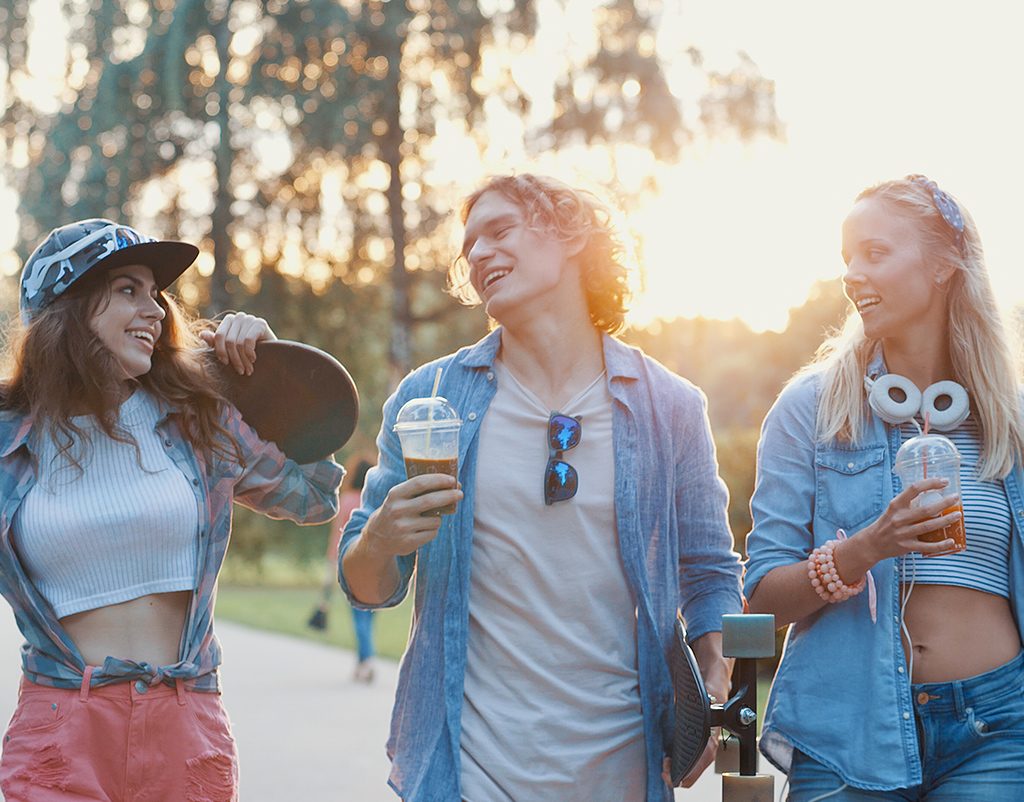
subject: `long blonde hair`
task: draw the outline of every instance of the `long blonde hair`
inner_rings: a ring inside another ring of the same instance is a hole
[[[948,348],[956,380],[966,388],[981,431],[982,448],[978,469],[982,481],[1005,477],[1024,453],[1024,435],[1020,418],[1020,397],[1017,377],[1007,337],[992,290],[977,229],[970,215],[960,206],[964,224],[962,249],[957,241],[955,233],[937,209],[931,190],[922,182],[907,178],[881,183],[860,193],[856,200],[875,198],[886,202],[892,210],[915,224],[926,259],[933,265],[952,267],[948,292]],[[869,413],[865,400],[864,379],[868,365],[880,342],[866,337],[859,314],[851,308],[842,331],[824,341],[811,363],[800,372],[821,371],[822,387],[818,405],[817,436],[823,442],[835,439],[857,442],[865,432]]]

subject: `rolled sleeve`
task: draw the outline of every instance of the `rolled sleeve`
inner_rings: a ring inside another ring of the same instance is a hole
[[[815,491],[815,434],[817,399],[816,386],[809,376],[790,384],[781,394],[765,418],[757,451],[757,474],[751,504],[753,527],[746,541],[748,557],[744,579],[744,589],[749,598],[763,577],[773,569],[805,560],[813,542],[812,528]]]
[[[274,443],[263,440],[242,418],[237,408],[228,406],[226,425],[239,446],[245,465],[241,467],[235,481],[234,500],[242,505],[273,518],[290,520],[299,524],[316,524],[330,521],[338,512],[338,490],[344,476],[344,469],[331,459],[301,465],[286,457]]]
[[[689,388],[691,396],[678,423],[684,444],[677,456],[676,508],[678,521],[680,605],[690,639],[694,640],[710,631],[721,631],[721,615],[741,612],[743,606],[740,585],[741,566],[739,556],[733,549],[733,540],[727,517],[728,489],[719,476],[714,442],[712,437],[705,395],[695,388]]]
[[[396,562],[401,581],[392,596],[378,604],[367,604],[354,596],[345,578],[342,565],[345,554],[362,532],[370,515],[382,505],[392,487],[406,480],[406,473],[399,440],[392,428],[400,405],[416,394],[408,386],[413,382],[410,376],[384,404],[382,425],[377,438],[378,464],[367,472],[359,506],[352,514],[344,529],[340,543],[337,572],[340,586],[351,604],[358,609],[372,609],[392,607],[401,603],[407,594],[416,563],[416,553],[397,557]]]

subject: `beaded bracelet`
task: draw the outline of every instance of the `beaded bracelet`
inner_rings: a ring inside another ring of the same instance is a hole
[[[835,603],[847,600],[861,593],[867,586],[870,590],[869,603],[872,621],[876,621],[876,604],[874,582],[869,570],[857,583],[850,585],[841,580],[835,560],[834,550],[836,545],[846,538],[846,533],[840,528],[837,533],[837,538],[813,549],[807,560],[808,575],[812,586],[817,594],[828,603]]]
[[[849,585],[842,580],[835,564],[834,547],[838,544],[839,540],[830,540],[823,545],[814,549],[808,559],[808,576],[817,594],[826,601],[832,603],[844,601],[862,592],[866,585],[866,578],[862,578],[856,583]]]

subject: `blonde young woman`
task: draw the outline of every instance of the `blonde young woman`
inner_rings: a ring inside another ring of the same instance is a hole
[[[790,776],[790,800],[1003,800],[1024,798],[1024,657],[1021,653],[1024,622],[1024,504],[1021,456],[1024,449],[1017,379],[986,271],[977,228],[962,206],[927,177],[909,176],[862,191],[843,226],[844,286],[853,307],[843,333],[825,343],[815,361],[786,386],[763,423],[745,586],[752,611],[774,613],[778,625],[792,625],[765,717],[761,750]],[[935,477],[902,488],[892,472],[896,450],[924,424],[923,413],[949,418],[942,406],[927,409],[940,381],[954,381],[966,391],[965,420],[946,420],[944,435],[953,441],[962,455],[960,499]],[[950,549],[950,540],[928,543],[918,538],[962,519],[959,512],[942,513],[962,500],[967,550],[933,557]]]
[[[8,802],[116,801],[143,798],[157,802],[230,802],[238,799],[237,755],[229,721],[219,699],[221,650],[212,626],[216,584],[229,539],[232,502],[303,523],[327,521],[335,514],[342,469],[330,460],[299,466],[257,435],[223,397],[210,367],[215,356],[240,372],[252,372],[257,341],[275,338],[265,320],[244,314],[227,315],[215,331],[189,325],[165,288],[193,263],[199,250],[185,242],[159,242],[109,220],[91,218],[52,230],[26,262],[21,283],[22,336],[12,346],[14,369],[0,392],[0,591],[11,606],[26,641],[21,651],[23,674],[18,705],[3,740],[0,787]]]

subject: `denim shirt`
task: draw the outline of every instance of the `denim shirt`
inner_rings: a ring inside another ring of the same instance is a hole
[[[614,401],[615,511],[623,568],[636,605],[638,672],[646,742],[648,802],[668,802],[672,794],[660,777],[672,722],[672,693],[668,662],[676,610],[682,608],[691,640],[721,628],[721,615],[740,611],[739,564],[726,519],[727,491],[719,476],[702,392],[635,349],[605,335],[603,345],[608,388]],[[465,420],[460,440],[459,476],[465,496],[455,514],[444,517],[437,537],[414,554],[397,559],[402,580],[394,595],[380,606],[394,606],[405,597],[415,568],[415,607],[409,643],[401,665],[388,749],[393,765],[389,782],[403,799],[424,802],[459,800],[461,711],[467,650],[470,551],[472,547],[476,467],[480,426],[497,387],[493,365],[502,336],[500,328],[475,345],[415,370],[385,404],[379,439],[379,464],[366,475],[361,504],[345,528],[340,550],[342,558],[391,487],[406,479],[399,441],[392,430],[398,409],[410,398],[430,395],[437,368],[443,368],[440,390]],[[367,608],[351,595],[338,565],[342,587],[356,606]]]
[[[837,604],[830,604],[790,625],[783,656],[769,695],[762,732],[761,751],[780,769],[788,772],[794,747],[836,772],[849,785],[875,791],[914,786],[923,781],[908,670],[900,637],[899,559],[890,557],[871,568],[877,589],[877,623],[871,623],[867,592]],[[898,488],[892,469],[900,441],[899,427],[890,427],[872,413],[864,439],[857,443],[817,442],[815,432],[821,375],[812,373],[797,378],[782,392],[764,421],[758,451],[757,479],[752,500],[753,529],[748,538],[745,591],[749,597],[763,577],[773,569],[805,560],[812,549],[834,538],[839,527],[854,537],[885,510]],[[1009,555],[1010,602],[1022,639],[1024,619],[1024,503],[1021,467],[1017,464],[1004,482],[1013,522]],[[884,372],[879,355],[871,365],[872,373]]]
[[[132,680],[171,684],[181,678],[190,690],[218,692],[221,648],[212,628],[217,579],[229,541],[232,500],[273,517],[308,523],[328,522],[338,511],[338,489],[345,471],[331,460],[301,466],[286,458],[274,444],[262,440],[231,405],[225,408],[221,423],[237,443],[247,466],[221,456],[202,459],[184,438],[176,422],[175,409],[158,399],[162,415],[155,428],[174,463],[191,483],[198,511],[199,529],[197,538],[198,560],[196,584],[182,636],[179,663],[162,667],[111,656],[92,674],[90,683],[93,687]],[[32,418],[13,411],[0,411],[0,592],[12,606],[18,626],[26,639],[21,651],[24,675],[33,683],[60,688],[79,688],[86,668],[84,658],[43,597],[29,579],[14,547],[10,525],[24,498],[37,481],[31,449]]]

